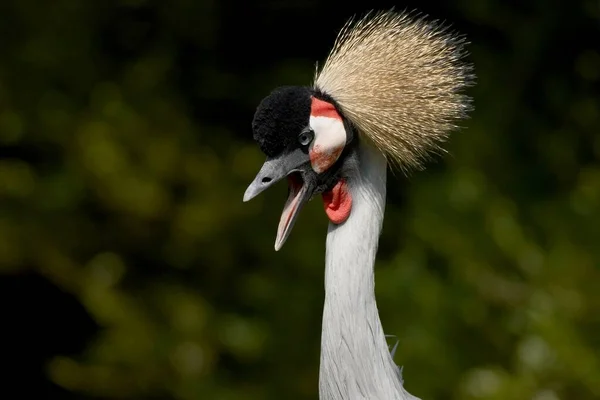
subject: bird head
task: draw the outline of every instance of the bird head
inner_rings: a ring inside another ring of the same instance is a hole
[[[288,197],[283,210],[278,228],[275,246],[276,251],[280,249],[289,235],[299,213],[306,202],[316,195],[329,192],[340,183],[342,167],[344,160],[354,147],[357,138],[349,121],[342,116],[333,99],[325,94],[307,87],[295,87],[289,86],[276,89],[259,103],[252,125],[254,139],[267,158],[259,172],[244,194],[244,202],[249,200],[286,177],[288,184]],[[341,212],[330,215],[330,219],[340,222],[348,218],[350,207],[342,207]]]
[[[367,146],[375,146],[391,165],[399,166],[403,171],[420,167],[430,153],[443,151],[440,145],[471,108],[469,97],[461,93],[473,81],[472,67],[464,61],[466,43],[463,37],[452,33],[442,26],[408,14],[386,11],[368,14],[359,20],[351,19],[341,30],[328,57],[316,76],[312,87],[283,87],[274,91],[260,103],[253,121],[254,138],[268,158],[243,196],[246,202],[285,177],[288,181],[289,193],[278,229],[275,250],[280,249],[290,232],[301,208],[314,194],[323,193],[327,214],[332,223],[343,223],[350,215],[352,200],[344,179],[351,179],[358,139]]]

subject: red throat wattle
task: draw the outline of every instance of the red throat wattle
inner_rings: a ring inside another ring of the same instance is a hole
[[[332,223],[336,224],[340,224],[346,221],[350,214],[352,206],[352,198],[345,180],[341,178],[331,190],[323,193],[322,195],[326,214]]]

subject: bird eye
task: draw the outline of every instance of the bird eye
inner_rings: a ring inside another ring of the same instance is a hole
[[[312,129],[308,129],[304,131],[298,136],[298,140],[301,145],[305,146],[309,144],[312,140],[314,136],[314,131],[313,133]]]

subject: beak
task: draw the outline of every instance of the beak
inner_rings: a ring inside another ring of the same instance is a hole
[[[310,167],[310,160],[308,155],[299,150],[276,158],[269,158],[265,162],[252,183],[248,187],[244,195],[243,200],[245,202],[255,197],[266,189],[284,178],[287,178],[289,187],[288,193],[288,197],[283,210],[278,228],[275,244],[275,250],[278,251],[282,247],[290,233],[298,215],[303,206],[312,196],[316,188],[316,179],[307,179]]]

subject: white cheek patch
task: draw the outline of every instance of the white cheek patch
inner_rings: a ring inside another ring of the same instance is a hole
[[[322,173],[331,167],[337,160],[341,154],[346,143],[346,134],[344,125],[341,119],[324,116],[310,116],[310,125],[316,135],[309,149],[309,156],[313,170],[318,173]]]

